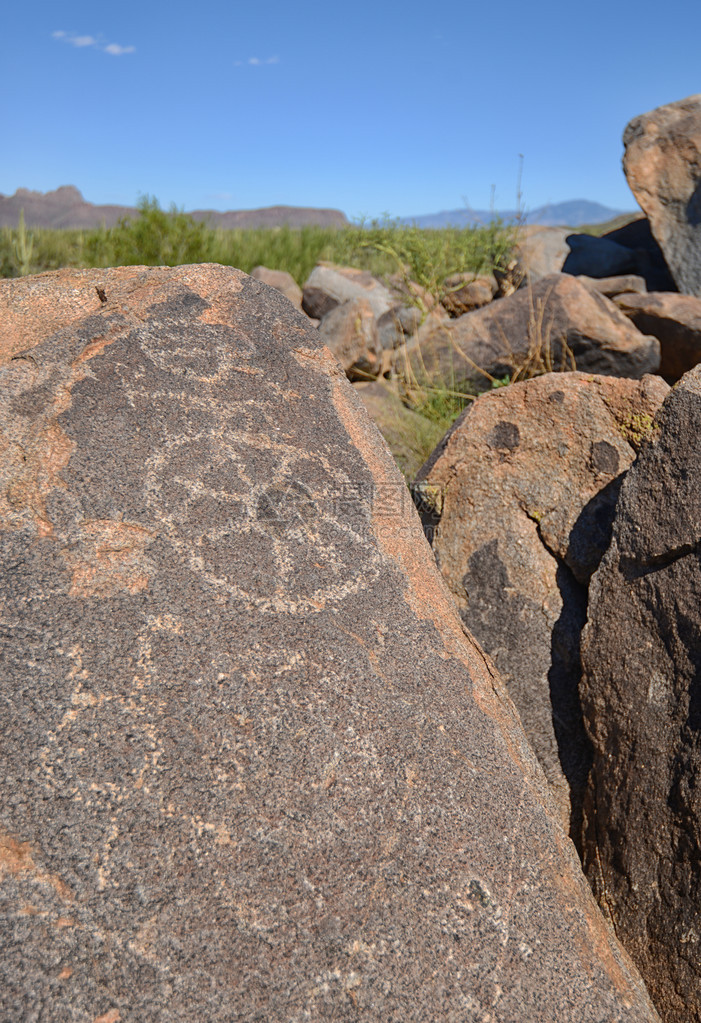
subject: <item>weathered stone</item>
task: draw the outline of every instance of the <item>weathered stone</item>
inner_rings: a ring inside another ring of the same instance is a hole
[[[626,274],[637,274],[640,268],[635,252],[605,237],[597,237],[586,234],[568,234],[567,241],[570,251],[562,266],[563,273],[600,278]]]
[[[316,266],[304,285],[302,307],[308,316],[321,320],[335,307],[351,299],[362,298],[368,302],[377,319],[395,304],[388,289],[368,272],[352,268],[336,266],[324,263]]]
[[[279,293],[228,267],[63,271],[0,284],[2,459],[2,613],[0,859],[3,940],[0,961],[0,1017],[4,1020],[192,1022],[343,1019],[428,1021],[482,1019],[638,1023],[656,1018],[639,977],[595,906],[501,680],[462,627],[421,533],[401,476],[359,400],[315,332]]]
[[[566,274],[554,274],[510,296],[423,333],[407,345],[407,357],[416,376],[447,381],[453,386],[469,383],[479,387],[489,385],[488,375],[496,378],[522,371],[578,369],[608,375],[638,378],[659,368],[659,342],[654,338],[642,335],[612,302]]]
[[[431,537],[436,558],[466,625],[493,659],[505,680],[529,738],[551,784],[564,819],[578,838],[581,828],[581,803],[589,766],[589,753],[579,703],[579,636],[586,617],[586,587],[607,546],[620,480],[632,461],[641,438],[669,388],[660,378],[649,376],[640,381],[571,373],[550,374],[483,394],[467,408],[417,478],[413,493]]]
[[[270,269],[264,266],[257,266],[250,272],[253,278],[273,287],[286,297],[300,311],[302,307],[302,290],[289,272]]]
[[[693,296],[662,292],[645,294],[620,294],[615,300],[618,307],[642,333],[657,337],[660,343],[661,358],[659,372],[669,383],[675,383],[689,370],[701,362],[701,299]]]
[[[701,903],[701,751],[699,744],[701,656],[701,566],[699,536],[701,508],[701,367],[695,368],[669,393],[648,440],[621,487],[610,547],[590,585],[589,621],[582,638],[582,705],[594,752],[593,770],[585,804],[585,867],[601,904],[643,974],[662,1018],[671,1023],[695,1023],[701,1016],[701,959],[699,955]]]
[[[625,149],[623,167],[630,187],[649,220],[653,234],[659,244],[678,287],[681,292],[701,297],[701,94],[657,108],[634,119],[626,127],[623,138]]]
[[[386,350],[392,350],[403,344],[406,338],[414,334],[421,324],[422,315],[417,306],[407,307],[400,306],[391,308],[376,321],[381,347]]]
[[[633,293],[642,294],[646,292],[646,282],[642,276],[629,274],[596,279],[582,274],[578,276],[579,282],[599,292],[609,299],[624,293]]]
[[[532,283],[545,276],[562,271],[563,264],[570,251],[566,239],[572,233],[570,228],[552,227],[537,225],[527,225],[518,229],[518,240],[514,250],[514,254],[527,280]]]
[[[336,307],[323,318],[318,329],[323,340],[341,364],[349,380],[365,380],[377,376],[381,369],[381,350],[376,321],[369,303],[365,298],[350,300]]]
[[[465,313],[484,306],[491,302],[497,291],[497,283],[492,274],[488,277],[462,273],[449,276],[444,283],[444,292],[441,303],[452,317],[457,317]]]

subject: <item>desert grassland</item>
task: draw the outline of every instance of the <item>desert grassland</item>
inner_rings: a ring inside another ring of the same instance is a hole
[[[426,230],[402,226],[390,220],[361,222],[339,229],[317,227],[234,230],[213,229],[176,209],[162,210],[155,198],[144,198],[139,204],[140,215],[132,220],[124,218],[117,226],[86,231],[27,228],[22,217],[17,226],[0,231],[0,277],[14,277],[62,268],[131,265],[175,265],[216,261],[249,272],[258,265],[289,272],[301,286],[319,259],[361,268],[383,277],[399,270],[424,287],[435,288],[450,274],[461,272],[485,273],[504,262],[514,244],[514,230],[498,222],[484,228]]]

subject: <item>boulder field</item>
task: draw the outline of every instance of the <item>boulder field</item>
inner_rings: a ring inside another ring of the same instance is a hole
[[[56,272],[0,284],[0,415],[3,421],[0,505],[3,723],[0,802],[0,1019],[105,1023],[140,1021],[316,1020],[607,1023],[658,1019],[639,976],[597,908],[509,696],[496,670],[462,626],[392,458],[345,376],[304,317],[272,289],[230,268],[193,266]]]

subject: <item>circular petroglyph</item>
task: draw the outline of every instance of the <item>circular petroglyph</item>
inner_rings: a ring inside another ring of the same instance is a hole
[[[273,612],[308,613],[338,601],[369,583],[380,572],[380,559],[370,527],[371,499],[350,502],[342,499],[350,487],[347,477],[332,467],[322,453],[307,452],[260,434],[222,429],[218,431],[205,431],[172,440],[150,458],[146,468],[146,499],[150,514],[162,524],[163,532],[195,573],[212,585],[261,610]]]

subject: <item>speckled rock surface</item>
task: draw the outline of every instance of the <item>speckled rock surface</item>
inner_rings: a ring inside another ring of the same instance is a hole
[[[581,804],[591,758],[577,694],[580,675],[579,637],[586,618],[587,585],[607,546],[620,482],[669,387],[658,377],[647,376],[641,381],[569,373],[550,374],[483,394],[466,410],[417,477],[413,492],[425,523],[433,528],[432,544],[438,562],[467,627],[496,662],[520,714],[526,732],[552,786],[564,820],[578,841],[581,830]]]
[[[504,686],[461,625],[389,452],[316,331],[276,292],[228,267],[68,271],[0,283],[2,456],[2,741],[0,745],[0,1019],[60,1023],[303,1021],[636,1021],[656,1019],[640,979],[596,907]]]
[[[602,905],[645,977],[662,1018],[672,1023],[695,1023],[701,1016],[701,799],[701,541],[701,367],[696,367],[673,388],[660,411],[650,439],[622,485],[610,547],[592,581],[589,620],[582,639],[582,706],[594,749],[592,778],[585,803],[585,865]]]
[[[662,251],[680,292],[701,297],[701,93],[682,100],[659,107],[634,119],[627,125],[623,137],[625,150],[623,166],[629,186],[649,220],[652,232]]]

